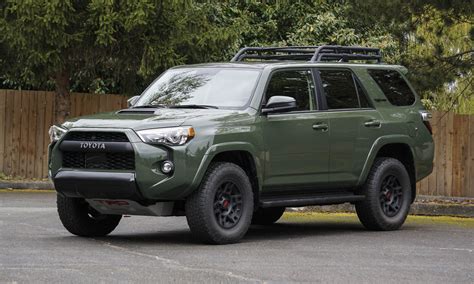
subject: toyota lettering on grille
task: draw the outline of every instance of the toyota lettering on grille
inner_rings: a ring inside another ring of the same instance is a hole
[[[80,145],[80,149],[106,149],[106,147],[105,143],[89,142],[81,142]]]

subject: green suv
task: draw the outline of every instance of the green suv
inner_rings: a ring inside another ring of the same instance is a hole
[[[123,215],[176,216],[185,215],[192,233],[199,239],[207,243],[221,244],[237,242],[245,235],[251,224],[269,225],[277,221],[288,207],[349,203],[355,204],[358,217],[365,227],[372,230],[392,230],[400,228],[406,218],[416,194],[416,182],[430,174],[433,167],[434,146],[429,122],[430,114],[425,111],[419,99],[405,77],[406,68],[382,63],[380,51],[374,48],[338,46],[306,47],[250,47],[240,50],[230,62],[173,67],[161,75],[139,96],[129,99],[130,107],[116,112],[80,117],[50,128],[49,173],[55,185],[59,216],[66,229],[73,234],[88,237],[107,235],[114,230]]]

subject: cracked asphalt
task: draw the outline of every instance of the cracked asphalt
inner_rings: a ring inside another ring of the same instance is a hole
[[[87,239],[70,235],[62,226],[56,213],[54,193],[14,192],[0,191],[0,283],[39,283],[96,283],[157,282],[161,283],[204,282],[302,282],[401,283],[405,282],[460,283],[474,283],[474,219],[464,219],[445,217],[410,217],[402,230],[391,232],[372,232],[364,230],[354,214],[321,214],[287,213],[276,225],[267,227],[252,227],[240,244],[220,246],[203,245],[193,239],[184,217],[125,217],[116,230],[106,238]]]

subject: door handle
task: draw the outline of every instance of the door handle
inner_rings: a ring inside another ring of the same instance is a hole
[[[316,123],[312,125],[313,130],[322,130],[323,132],[327,131],[329,127],[328,124],[324,123]]]
[[[366,121],[364,124],[364,126],[369,127],[379,127],[381,126],[381,122],[378,120],[368,120],[370,121]]]

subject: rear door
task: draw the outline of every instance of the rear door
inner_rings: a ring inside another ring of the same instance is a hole
[[[338,187],[338,188],[355,186],[361,173],[368,154],[374,142],[380,134],[380,130],[382,123],[382,118],[378,111],[373,108],[365,90],[355,75],[350,69],[342,68],[318,68],[317,72],[322,100],[323,107],[328,115],[329,123],[330,146],[329,147],[330,156],[329,165],[329,187]]]

